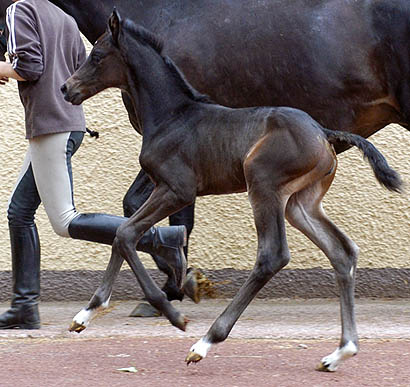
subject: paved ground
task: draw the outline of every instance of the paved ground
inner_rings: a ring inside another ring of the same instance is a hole
[[[185,366],[184,359],[191,345],[204,334],[212,322],[227,304],[228,300],[204,300],[198,306],[188,301],[176,304],[191,321],[186,333],[180,332],[163,318],[140,319],[127,317],[135,302],[113,302],[111,311],[95,319],[88,329],[79,334],[67,332],[67,328],[72,318],[84,303],[41,303],[41,313],[43,326],[41,330],[31,331],[18,330],[0,331],[0,386],[80,386],[213,386],[273,386],[277,387],[298,386],[373,386],[410,386],[410,300],[358,300],[356,310],[361,346],[360,354],[342,365],[337,373],[322,373],[314,370],[316,364],[337,347],[340,329],[338,301],[324,300],[257,300],[250,305],[225,342],[212,348],[207,358],[196,365]],[[118,369],[133,367],[135,372],[123,372]],[[6,308],[7,304],[0,304],[1,312]]]

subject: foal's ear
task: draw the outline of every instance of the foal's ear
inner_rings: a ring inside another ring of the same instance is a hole
[[[108,21],[108,25],[112,35],[114,41],[118,46],[118,39],[120,31],[121,19],[120,15],[115,6],[113,10],[113,11]]]

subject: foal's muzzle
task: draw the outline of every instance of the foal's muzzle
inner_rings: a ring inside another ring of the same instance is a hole
[[[67,84],[66,83],[62,85],[60,89],[64,96],[64,99],[74,105],[80,105],[83,101],[79,92],[70,92],[68,86],[67,88]]]
[[[66,84],[63,84],[60,89],[64,96],[66,96],[67,91],[67,87]]]

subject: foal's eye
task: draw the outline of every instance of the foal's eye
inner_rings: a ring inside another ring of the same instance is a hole
[[[93,53],[95,54],[92,54],[91,58],[92,60],[95,64],[99,64],[103,58],[103,56],[99,54]]]

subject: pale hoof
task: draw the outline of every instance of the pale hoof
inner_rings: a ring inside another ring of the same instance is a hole
[[[70,332],[75,332],[79,333],[86,329],[86,326],[75,321],[73,321],[70,326],[69,329]]]
[[[353,341],[349,341],[342,347],[337,349],[331,354],[323,358],[320,363],[315,369],[319,371],[330,372],[335,372],[338,368],[342,361],[346,360],[356,355],[358,351],[358,347]]]
[[[203,359],[204,358],[200,355],[194,352],[189,352],[185,360],[188,366],[191,363],[196,363]]]
[[[135,308],[130,314],[129,317],[158,317],[162,315],[162,313],[151,305],[147,303],[139,303]]]

